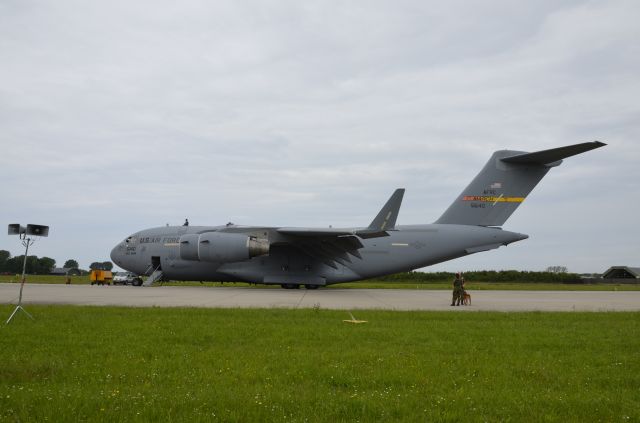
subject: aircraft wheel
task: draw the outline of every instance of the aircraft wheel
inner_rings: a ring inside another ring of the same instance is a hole
[[[297,289],[301,286],[297,284],[281,284],[281,287],[285,289]]]
[[[310,290],[314,290],[319,288],[319,285],[310,284],[306,284],[305,287],[306,289]]]

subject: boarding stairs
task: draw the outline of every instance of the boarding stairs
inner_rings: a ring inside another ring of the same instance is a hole
[[[151,274],[143,284],[143,286],[150,286],[154,283],[162,279],[163,277],[163,273],[160,267],[161,266],[156,267]]]

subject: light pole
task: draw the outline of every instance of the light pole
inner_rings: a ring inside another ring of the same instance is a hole
[[[33,318],[22,306],[23,287],[26,280],[25,274],[26,270],[26,263],[29,247],[31,245],[36,241],[37,237],[47,237],[49,230],[48,226],[28,224],[26,228],[18,224],[10,224],[8,227],[8,235],[18,235],[22,242],[23,246],[25,246],[25,252],[23,262],[23,268],[18,303],[16,307],[6,322],[7,325],[10,322],[19,310],[23,311],[28,317]]]

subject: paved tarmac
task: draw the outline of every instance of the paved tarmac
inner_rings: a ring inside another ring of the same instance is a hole
[[[488,311],[640,311],[640,291],[468,291],[472,296],[471,306],[450,307],[451,292],[442,290],[356,289],[342,289],[296,290],[226,287],[160,286],[148,287],[114,286],[68,285],[27,283],[24,288],[23,304],[55,304],[109,306],[155,307],[249,308],[315,308],[351,310],[364,309],[407,310]],[[17,303],[19,291],[19,283],[0,283],[0,304]]]

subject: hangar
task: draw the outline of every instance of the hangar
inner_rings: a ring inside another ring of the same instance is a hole
[[[613,279],[618,280],[624,280],[627,282],[640,282],[640,267],[617,266],[613,266],[603,273],[602,278],[609,280]],[[635,279],[635,281],[632,280]]]
[[[51,270],[50,275],[63,276],[77,276],[81,275],[81,271],[79,269],[75,268],[55,268]]]

